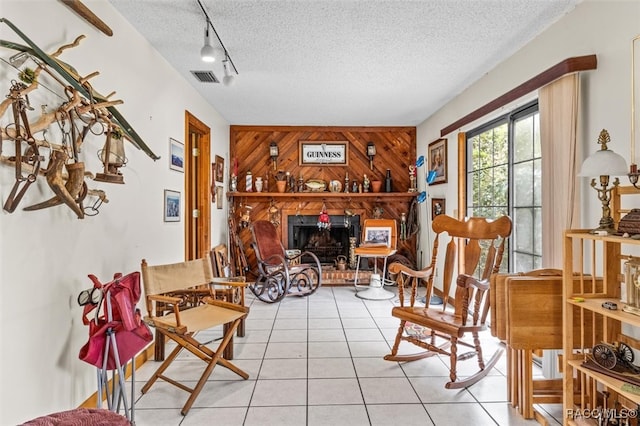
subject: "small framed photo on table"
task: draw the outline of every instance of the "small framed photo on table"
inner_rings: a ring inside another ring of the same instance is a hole
[[[391,244],[391,233],[392,231],[390,227],[367,227],[365,230],[365,239],[364,243],[371,245],[384,245],[390,248]]]

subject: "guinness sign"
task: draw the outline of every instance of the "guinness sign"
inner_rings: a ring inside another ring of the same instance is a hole
[[[300,151],[299,164],[302,165],[314,165],[318,164],[323,165],[338,165],[343,166],[348,165],[348,142],[320,142],[316,141],[312,142],[300,141],[299,153]]]

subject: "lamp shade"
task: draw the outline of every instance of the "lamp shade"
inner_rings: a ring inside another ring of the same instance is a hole
[[[620,155],[608,149],[605,149],[596,151],[592,154],[583,162],[581,170],[578,176],[585,177],[593,177],[606,175],[609,176],[623,176],[627,175],[628,171],[627,165],[625,159]]]
[[[215,60],[214,50],[212,46],[209,44],[205,44],[201,49],[200,53],[202,61],[207,62],[214,62]]]
[[[229,86],[233,84],[234,80],[234,78],[233,74],[231,70],[231,66],[228,57],[224,57],[226,58],[222,61],[223,63],[223,68],[224,72],[223,83],[225,86]]]
[[[201,49],[200,53],[202,61],[211,63],[215,61],[215,53],[214,49],[211,44],[208,26],[205,29],[204,41],[204,45]]]

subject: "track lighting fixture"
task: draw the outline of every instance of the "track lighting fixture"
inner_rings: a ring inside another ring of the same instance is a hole
[[[226,58],[222,61],[223,65],[224,72],[223,83],[225,86],[229,86],[233,84],[234,78],[233,73],[231,67],[231,65],[227,56],[224,57]]]
[[[200,52],[201,58],[204,62],[208,62],[210,63],[215,61],[214,49],[211,44],[211,40],[209,30],[209,25],[207,22],[205,29],[204,41],[204,45]]]
[[[214,26],[208,14],[201,1],[202,0],[197,0],[197,2],[205,16],[206,22],[204,41],[204,45],[201,50],[201,57],[204,62],[214,62],[217,54],[225,57],[222,61],[224,75],[223,80],[223,84],[227,86],[231,85],[235,79],[235,75],[239,74],[235,65]],[[211,43],[211,36],[210,31],[212,31],[218,41],[220,48],[214,48]]]

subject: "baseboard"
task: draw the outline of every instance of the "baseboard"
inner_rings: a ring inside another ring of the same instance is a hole
[[[152,343],[135,357],[135,361],[136,369],[140,368],[145,362],[154,358],[154,343]],[[94,408],[98,406],[98,400],[97,389],[92,395],[81,404],[78,408]],[[129,378],[132,372],[131,369],[131,363],[128,363],[125,372],[125,378]],[[109,379],[108,386],[112,386],[112,380]],[[103,401],[107,398],[103,395]]]

